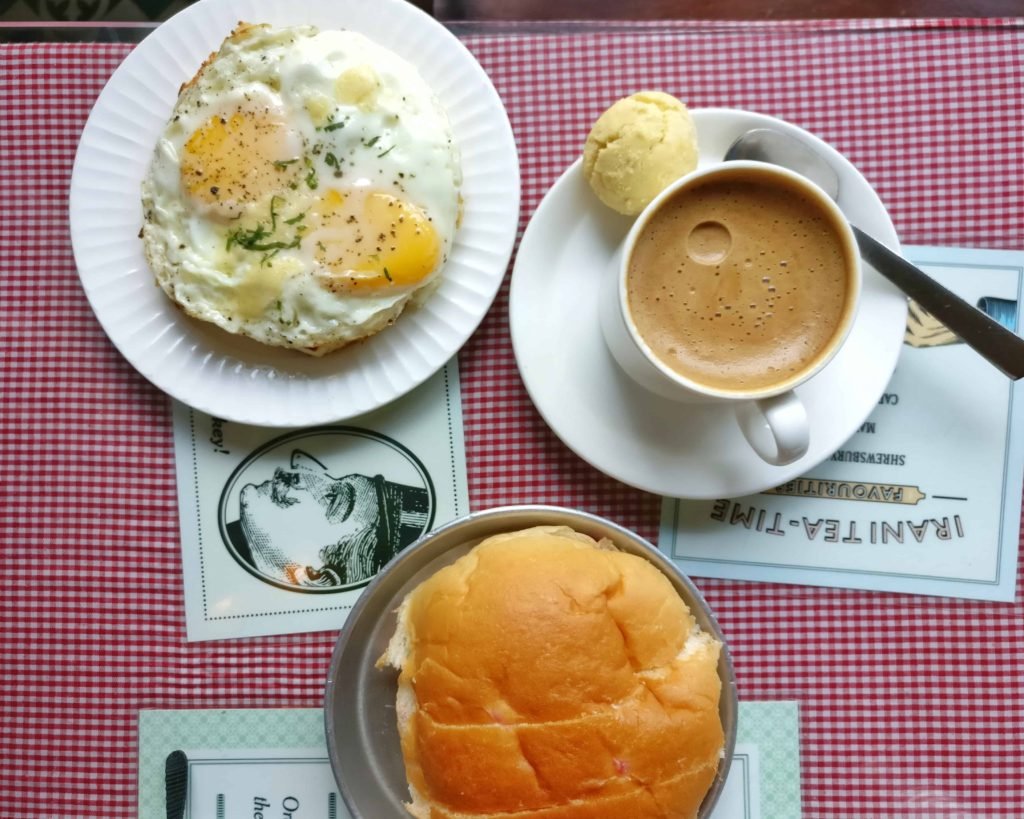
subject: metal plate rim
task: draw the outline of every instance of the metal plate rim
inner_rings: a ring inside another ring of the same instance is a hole
[[[373,662],[366,662],[375,651],[371,643],[361,639],[368,630],[379,637],[385,627],[377,614],[382,608],[386,619],[393,619],[395,609],[408,590],[428,574],[449,563],[484,538],[495,534],[541,525],[566,525],[595,537],[608,537],[622,550],[644,557],[664,573],[687,603],[701,628],[713,634],[723,645],[718,671],[723,682],[720,709],[725,737],[722,762],[697,816],[709,817],[724,787],[735,745],[738,701],[734,670],[728,646],[715,617],[699,590],[657,547],[621,525],[591,513],[550,505],[520,505],[499,507],[472,513],[435,529],[395,557],[369,585],[353,607],[335,645],[329,665],[324,696],[324,724],[330,762],[345,803],[354,819],[400,819],[408,816],[401,804],[410,797],[404,787],[395,794],[385,781],[378,781],[381,803],[367,807],[362,792],[368,779],[357,771],[346,771],[338,742],[361,744],[367,736],[377,736],[380,742],[391,743],[401,759],[397,743],[397,726],[392,719],[393,736],[374,735],[367,725],[367,690],[356,679],[353,704],[357,721],[350,736],[340,736],[335,705],[342,690],[352,683],[351,677],[373,673]],[[362,756],[373,774],[377,748],[361,748]],[[380,813],[385,805],[397,811],[393,816]],[[355,779],[361,787],[359,793],[352,784]],[[394,673],[388,678],[394,690]],[[391,622],[387,634],[395,628]]]

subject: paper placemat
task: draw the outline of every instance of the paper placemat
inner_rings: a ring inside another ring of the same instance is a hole
[[[323,712],[319,709],[240,709],[211,711],[141,711],[139,715],[139,816],[147,817],[166,816],[167,757],[179,751],[187,762],[189,787],[183,819],[234,819],[265,811],[265,816],[279,816],[299,803],[308,819],[349,817],[330,770],[325,741]],[[798,703],[792,701],[740,703],[735,754],[726,785],[714,813],[715,819],[801,819]],[[306,777],[298,788],[298,770]]]
[[[741,498],[699,502],[666,499],[663,504],[660,545],[680,567],[691,575],[892,591],[1002,601],[1014,600],[1024,461],[1024,386],[1005,377],[917,305],[912,304],[904,348],[894,376],[874,413],[837,453],[805,476],[764,493]],[[906,255],[943,284],[1015,330],[1024,293],[1024,252],[908,247]]]
[[[454,361],[411,393],[382,409],[343,424],[288,430],[259,428],[224,421],[175,403],[174,434],[178,485],[187,634],[190,641],[340,628],[364,587],[391,558],[433,527],[468,513],[466,473],[458,368]]]

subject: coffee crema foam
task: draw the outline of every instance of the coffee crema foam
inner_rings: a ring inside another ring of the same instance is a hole
[[[629,310],[639,333],[659,359],[674,371],[696,383],[720,390],[761,390],[786,383],[817,363],[844,324],[854,285],[853,266],[834,218],[800,189],[772,175],[769,181],[747,168],[732,175],[699,182],[665,201],[649,220],[635,243],[628,267],[626,282]]]

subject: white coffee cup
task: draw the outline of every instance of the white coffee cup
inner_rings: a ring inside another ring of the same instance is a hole
[[[639,385],[658,396],[685,403],[718,403],[731,408],[746,440],[760,457],[770,464],[783,465],[794,462],[807,452],[810,440],[810,425],[807,412],[795,389],[826,366],[842,346],[854,322],[863,282],[859,251],[852,229],[836,203],[816,185],[798,174],[780,167],[754,161],[736,161],[699,169],[672,183],[643,210],[615,254],[601,284],[599,313],[602,329],[608,348],[623,371]],[[730,175],[743,175],[799,192],[829,217],[839,237],[848,274],[846,305],[832,335],[808,365],[768,386],[755,389],[730,389],[704,384],[673,369],[656,354],[640,332],[630,310],[626,280],[635,246],[653,216],[670,200],[703,183]]]

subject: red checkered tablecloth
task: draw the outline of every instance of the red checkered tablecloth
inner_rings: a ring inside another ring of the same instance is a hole
[[[332,632],[186,645],[169,402],[119,357],[92,316],[76,277],[67,231],[67,189],[78,136],[97,93],[130,47],[113,44],[0,45],[0,469],[4,476],[0,537],[0,817],[130,817],[136,813],[136,712],[149,708],[317,707],[334,636]],[[534,28],[480,28],[462,36],[491,76],[508,109],[521,155],[524,190],[521,227],[555,177],[576,157],[592,120],[615,98],[645,87],[663,88],[696,106],[744,107],[783,117],[820,134],[856,163],[882,195],[905,242],[1022,249],[1024,238],[1024,20],[593,25],[551,35]],[[716,580],[698,580],[729,637],[744,699],[798,698],[802,708],[803,796],[806,817],[956,817],[1020,819],[1024,816],[1024,606]],[[460,355],[471,500],[475,509],[508,503],[545,502],[580,507],[656,537],[659,500],[602,476],[569,452],[540,421],[518,378],[508,336],[506,284],[481,328]]]

